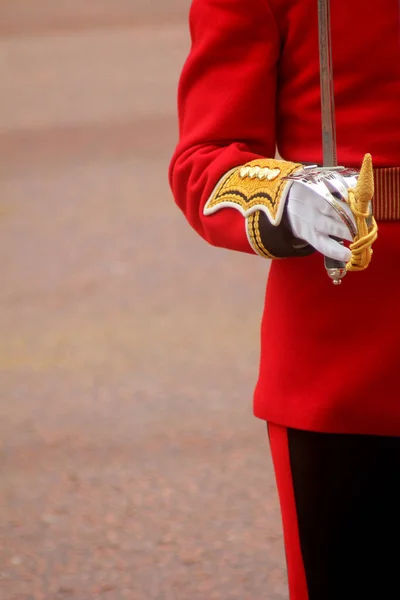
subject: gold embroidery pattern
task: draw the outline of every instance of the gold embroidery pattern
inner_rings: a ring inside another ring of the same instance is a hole
[[[260,211],[256,211],[256,212],[250,215],[246,220],[247,233],[250,244],[255,252],[259,255],[265,258],[272,259],[277,258],[271,254],[265,247],[262,242],[259,224],[260,215]]]
[[[400,167],[393,167],[391,168],[379,168],[374,170],[375,192],[373,201],[374,215],[377,220],[400,220]]]
[[[210,215],[224,207],[232,207],[240,211],[244,217],[248,217],[257,210],[263,211],[273,225],[279,225],[281,220],[286,199],[288,188],[286,177],[303,166],[301,164],[271,159],[260,159],[248,163],[229,172],[219,183],[204,207],[204,215]]]

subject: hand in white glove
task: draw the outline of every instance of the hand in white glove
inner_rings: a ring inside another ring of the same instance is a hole
[[[352,242],[357,230],[353,214],[346,202],[348,195],[348,189],[356,186],[358,173],[350,170],[337,171],[325,169],[303,171],[304,176],[296,176],[291,186],[287,203],[287,213],[290,227],[295,237],[306,242],[327,257],[347,263],[351,257],[351,251],[332,237]]]

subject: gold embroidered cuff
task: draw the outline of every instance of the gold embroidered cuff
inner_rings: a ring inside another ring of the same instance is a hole
[[[257,211],[261,211],[265,214],[272,225],[278,226],[281,221],[290,185],[285,178],[298,169],[302,168],[302,164],[272,159],[258,159],[250,162],[227,173],[219,182],[204,207],[204,215],[210,215],[223,208],[230,207],[239,210],[246,219]]]

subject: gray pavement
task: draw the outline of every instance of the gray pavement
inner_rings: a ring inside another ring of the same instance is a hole
[[[252,416],[251,396],[257,373],[259,326],[268,265],[261,260],[208,247],[189,227],[174,204],[167,183],[167,167],[176,139],[175,99],[177,80],[189,44],[186,20],[187,2],[157,3],[117,1],[92,3],[36,1],[36,12],[26,0],[9,4],[2,25],[5,34],[0,40],[0,274],[0,599],[5,600],[86,600],[92,597],[107,600],[282,600],[287,599],[280,520],[264,426]]]

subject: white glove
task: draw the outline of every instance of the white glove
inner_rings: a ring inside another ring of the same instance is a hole
[[[346,203],[349,188],[356,187],[358,172],[351,170],[332,170],[319,168],[309,170],[305,169],[301,174],[295,174],[289,193],[287,204],[287,213],[290,226],[295,237],[306,242],[327,257],[347,263],[351,257],[351,251],[331,237],[352,242],[357,231],[354,217],[349,207]]]

